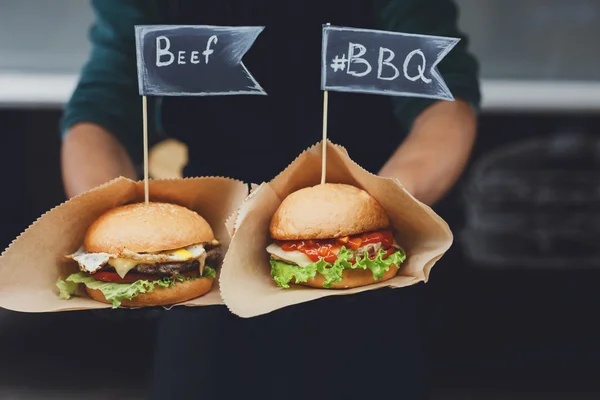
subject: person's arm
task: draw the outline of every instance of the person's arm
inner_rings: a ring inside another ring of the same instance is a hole
[[[438,67],[443,78],[456,100],[455,102],[416,98],[392,97],[395,113],[402,128],[409,132],[408,137],[402,142],[397,150],[379,172],[381,176],[397,178],[412,195],[424,203],[431,205],[440,200],[456,182],[468,161],[476,136],[476,118],[481,99],[478,77],[479,67],[477,61],[468,51],[468,39],[457,27],[458,12],[453,0],[377,0],[376,4],[378,15],[384,29],[403,32],[455,37],[462,39],[441,62]]]
[[[470,155],[476,135],[476,118],[471,106],[460,99],[455,102],[438,102],[426,108],[416,119],[408,136],[379,172],[380,176],[397,178],[412,195],[424,203],[430,205],[441,199],[456,182],[465,167]]]
[[[137,179],[132,158],[139,158],[142,147],[142,124],[141,101],[137,87],[134,24],[158,24],[161,20],[161,0],[130,0],[126,2],[114,0],[92,0],[92,6],[96,18],[90,31],[91,55],[83,69],[79,82],[65,109],[61,123],[62,144],[61,155],[62,177],[67,196],[72,197],[95,187],[119,176]]]
[[[138,178],[130,156],[125,148],[115,136],[97,124],[91,123],[80,123],[73,126],[67,131],[62,144],[61,153],[61,165],[63,182],[66,194],[69,198],[85,192],[117,177],[122,176],[135,180]]]

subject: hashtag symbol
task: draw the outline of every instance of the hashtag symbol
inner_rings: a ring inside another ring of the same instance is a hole
[[[344,70],[347,60],[344,54],[341,59],[339,56],[335,56],[335,57],[332,61],[331,68],[336,72],[340,70]]]

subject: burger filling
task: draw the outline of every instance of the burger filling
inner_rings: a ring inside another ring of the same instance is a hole
[[[123,250],[119,254],[97,253],[89,253],[83,248],[67,257],[77,262],[80,272],[71,275],[64,280],[60,279],[56,282],[62,299],[69,299],[78,292],[77,284],[85,284],[88,288],[100,290],[108,301],[112,302],[113,308],[119,307],[124,299],[129,300],[140,294],[151,292],[157,287],[168,287],[180,282],[196,279],[201,277],[212,278],[216,277],[216,271],[210,265],[215,265],[219,263],[222,257],[221,249],[218,241],[214,240],[210,242],[196,244],[180,249],[151,253],[139,253]]]
[[[313,278],[319,273],[325,278],[323,286],[328,289],[335,283],[342,281],[343,270],[368,269],[373,273],[373,280],[382,279],[385,273],[392,267],[398,267],[406,258],[405,254],[395,241],[391,230],[383,230],[384,231],[371,232],[334,239],[287,241],[276,241],[267,247],[267,251],[270,255],[271,276],[279,287],[288,288],[290,283],[301,283]]]

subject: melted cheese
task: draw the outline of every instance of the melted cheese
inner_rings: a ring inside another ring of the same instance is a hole
[[[283,260],[296,264],[301,267],[304,267],[314,262],[311,259],[303,253],[297,250],[291,251],[283,251],[280,247],[273,243],[266,248],[267,252]]]
[[[139,261],[118,258],[114,259],[109,259],[108,264],[115,268],[115,270],[120,277],[124,278],[127,273],[137,265],[141,263]]]

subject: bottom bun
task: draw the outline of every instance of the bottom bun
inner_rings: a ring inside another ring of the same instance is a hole
[[[331,287],[325,288],[323,286],[325,279],[321,274],[317,274],[315,277],[310,279],[306,282],[298,283],[301,285],[323,289],[347,289],[364,286],[385,281],[395,277],[399,269],[396,265],[391,265],[388,271],[384,273],[383,278],[376,280],[373,277],[373,273],[369,270],[356,269],[356,270],[347,269],[342,272],[342,280],[339,282],[333,283]]]
[[[141,294],[129,300],[123,300],[120,307],[146,307],[171,305],[187,301],[201,296],[209,292],[212,287],[214,278],[198,278],[182,282],[176,282],[175,285],[168,287],[155,287],[152,292]],[[86,287],[86,291],[91,298],[97,301],[105,303],[113,304],[107,300],[101,291],[96,289],[91,289]]]

